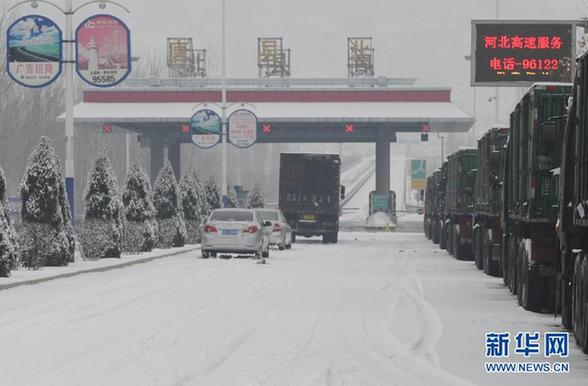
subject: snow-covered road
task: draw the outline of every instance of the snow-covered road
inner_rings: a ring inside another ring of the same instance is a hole
[[[417,233],[342,233],[338,245],[324,245],[318,240],[300,240],[290,251],[273,251],[265,266],[248,259],[198,259],[194,252],[128,268],[0,291],[0,380],[7,385],[395,385],[526,384],[543,385],[552,384],[584,385],[588,376],[588,359],[573,345],[570,357],[571,374],[546,376],[490,376],[483,373],[485,331],[537,331],[558,330],[553,316],[532,314],[521,310],[498,280],[478,273],[470,262],[457,262]]]

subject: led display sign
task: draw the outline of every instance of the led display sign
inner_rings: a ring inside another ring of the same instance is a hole
[[[575,38],[575,25],[569,22],[513,21],[479,21],[473,20],[472,25],[472,85],[479,86],[520,86],[529,85],[536,82],[571,82],[573,61],[573,42]]]

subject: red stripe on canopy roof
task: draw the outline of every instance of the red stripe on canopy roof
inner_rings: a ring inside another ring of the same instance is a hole
[[[228,103],[248,102],[252,103],[273,102],[408,102],[451,102],[451,90],[314,90],[246,90],[229,90],[227,94]],[[213,103],[221,101],[221,92],[216,90],[189,91],[183,90],[173,91],[167,90],[163,91],[151,90],[144,91],[112,90],[106,91],[84,90],[84,102],[101,103],[175,103],[186,102],[201,103],[208,102]]]

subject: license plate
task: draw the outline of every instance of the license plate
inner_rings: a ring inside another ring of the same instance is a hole
[[[313,221],[315,220],[315,215],[313,214],[305,214],[303,217],[304,220]]]
[[[223,229],[222,231],[222,235],[229,236],[234,236],[238,234],[238,232],[237,230],[229,229]]]

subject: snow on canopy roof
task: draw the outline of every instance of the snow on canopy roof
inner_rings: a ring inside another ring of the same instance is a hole
[[[268,122],[431,122],[434,131],[436,123],[459,123],[461,127],[455,127],[455,131],[469,130],[475,120],[451,102],[322,102],[312,103],[290,102],[279,102],[277,103],[255,103],[253,108],[246,105],[242,108],[251,108],[261,121]],[[74,114],[76,124],[112,122],[127,123],[148,123],[187,122],[198,109],[205,108],[211,109],[220,114],[220,109],[215,104],[195,106],[195,103],[90,103],[86,102],[75,105]],[[61,115],[58,119],[63,120],[65,115]],[[239,109],[234,105],[232,109]]]

